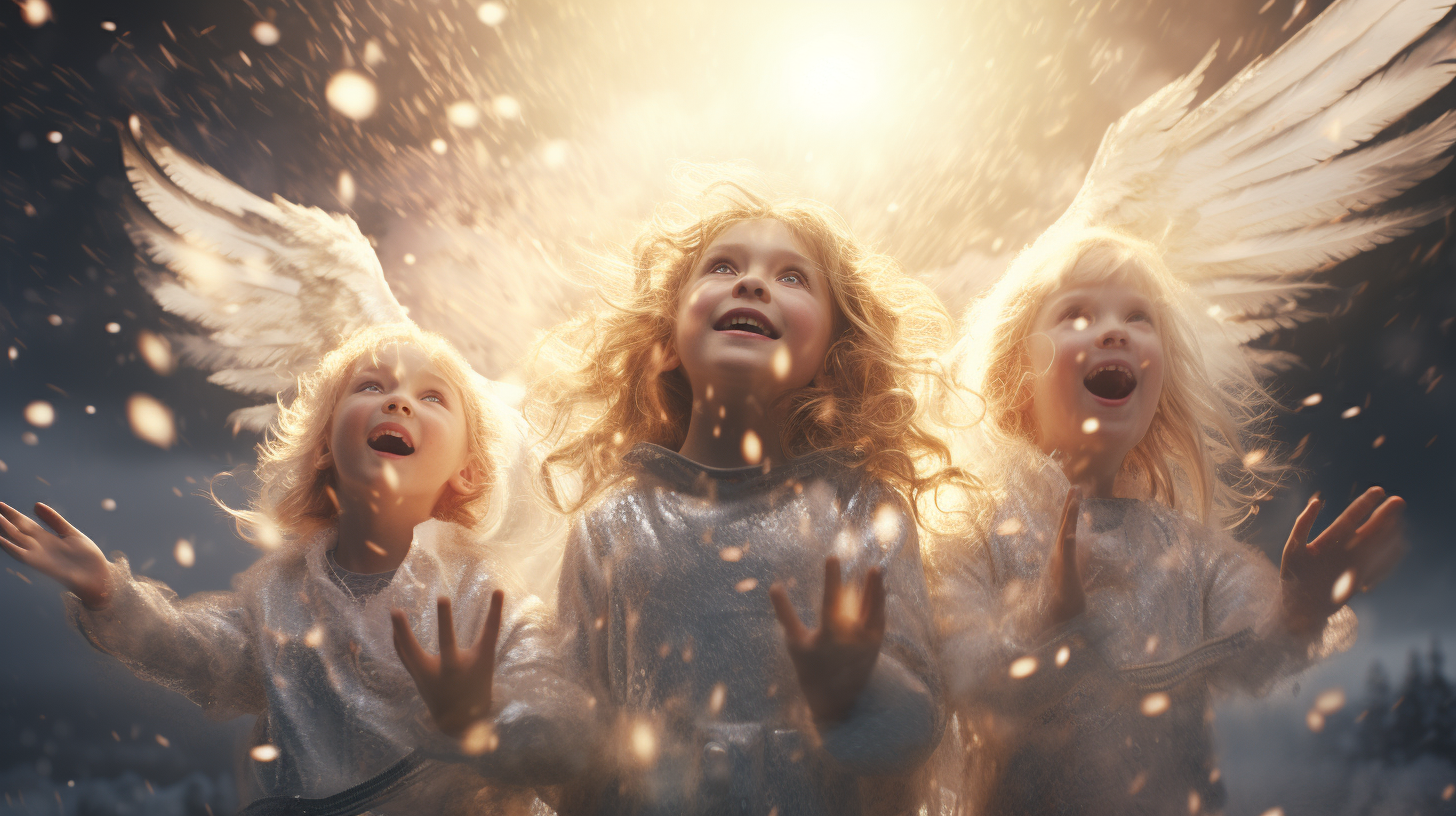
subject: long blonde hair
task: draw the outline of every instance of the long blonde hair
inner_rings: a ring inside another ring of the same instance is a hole
[[[814,451],[841,450],[911,500],[934,484],[956,477],[945,442],[928,426],[921,378],[934,375],[933,363],[948,346],[954,324],[929,288],[905,275],[894,261],[861,245],[835,211],[815,201],[771,197],[738,180],[720,180],[706,185],[693,208],[660,207],[626,256],[603,269],[607,306],[554,331],[537,349],[531,416],[556,445],[542,465],[543,480],[549,499],[565,512],[581,507],[620,476],[620,456],[643,441],[676,450],[684,443],[692,406],[692,389],[681,370],[662,371],[672,340],[680,292],[708,246],[730,226],[749,220],[774,219],[786,225],[826,276],[836,312],[834,334],[819,378],[812,384],[788,394],[781,441],[786,454],[796,457]],[[575,498],[559,488],[571,474],[581,481]]]
[[[479,522],[489,507],[494,470],[490,459],[496,436],[472,379],[471,367],[448,341],[409,322],[369,327],[359,331],[324,356],[314,370],[300,378],[296,395],[288,404],[280,403],[278,415],[257,447],[256,481],[248,510],[234,509],[213,495],[215,502],[235,518],[240,535],[254,544],[270,549],[285,540],[304,540],[335,523],[340,509],[333,494],[337,481],[334,469],[315,467],[331,433],[333,413],[356,369],[367,358],[375,361],[386,347],[407,345],[421,351],[459,393],[466,423],[466,471],[472,474],[470,491],[462,494],[448,489],[434,509],[433,518],[469,526]]]
[[[1164,357],[1164,383],[1148,432],[1126,457],[1119,480],[1133,483],[1150,498],[1193,515],[1205,523],[1238,523],[1290,467],[1275,454],[1266,427],[1275,402],[1247,368],[1226,373],[1216,380],[1202,354],[1193,327],[1210,319],[1184,284],[1171,273],[1156,246],[1111,230],[1087,228],[1045,236],[1019,256],[1005,275],[968,313],[968,334],[957,351],[958,371],[985,401],[984,432],[1008,456],[1027,456],[1037,437],[1031,410],[1033,373],[1024,347],[1037,315],[1048,298],[1063,288],[1121,277],[1139,288],[1151,299]],[[1004,469],[1004,461],[988,469]]]

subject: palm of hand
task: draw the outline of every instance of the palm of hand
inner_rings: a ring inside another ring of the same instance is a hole
[[[1366,589],[1383,579],[1399,560],[1405,549],[1400,523],[1405,501],[1398,497],[1387,497],[1380,487],[1372,487],[1357,499],[1321,534],[1307,543],[1308,534],[1324,503],[1313,499],[1297,519],[1284,549],[1280,567],[1282,609],[1288,627],[1297,634],[1307,635],[1319,630],[1327,618],[1345,604],[1354,591]]]
[[[882,572],[875,567],[868,571],[857,606],[851,593],[841,586],[839,560],[831,556],[826,561],[823,603],[819,627],[811,631],[804,626],[782,586],[776,584],[769,592],[775,611],[784,629],[789,653],[806,700],[816,720],[833,721],[844,717],[867,684],[883,642],[885,630],[885,594]]]
[[[44,504],[35,504],[35,513],[51,530],[47,529],[8,505],[0,504],[0,547],[17,560],[51,578],[80,597],[85,605],[93,609],[103,607],[110,599],[110,575],[109,562],[94,542],[67,522],[58,512]]]
[[[502,617],[503,592],[497,589],[492,596],[490,608],[481,635],[473,647],[460,649],[456,643],[451,602],[442,596],[438,602],[439,655],[428,654],[414,636],[402,610],[391,610],[396,650],[413,679],[437,726],[444,734],[458,739],[465,738],[467,749],[477,753],[489,749],[488,741],[472,739],[477,732],[471,727],[488,719],[492,703],[492,684],[496,649]]]

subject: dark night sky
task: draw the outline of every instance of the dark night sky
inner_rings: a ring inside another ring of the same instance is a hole
[[[55,22],[31,29],[9,3],[0,13],[0,355],[0,420],[0,499],[22,508],[41,499],[59,508],[108,550],[122,549],[139,569],[185,593],[222,587],[255,556],[199,491],[210,476],[249,459],[254,437],[230,435],[222,417],[249,401],[208,384],[198,371],[155,374],[136,355],[138,332],[186,329],[152,303],[135,279],[133,251],[121,228],[119,202],[126,194],[113,127],[134,110],[147,115],[164,135],[251,190],[338,209],[330,193],[341,155],[368,159],[379,146],[367,138],[404,139],[384,121],[360,130],[321,109],[316,79],[328,66],[309,67],[302,37],[279,45],[308,83],[248,94],[218,82],[207,61],[236,65],[238,50],[260,51],[247,30],[259,16],[273,16],[285,33],[307,28],[305,8],[328,29],[339,13],[334,3],[166,2],[107,3],[54,1]],[[1357,685],[1373,656],[1399,668],[1404,650],[1437,634],[1451,642],[1456,560],[1449,533],[1456,525],[1456,362],[1456,256],[1440,223],[1333,270],[1335,314],[1273,340],[1306,361],[1273,384],[1288,406],[1317,391],[1323,403],[1278,417],[1280,439],[1290,446],[1309,435],[1300,476],[1264,507],[1249,535],[1274,555],[1303,499],[1316,490],[1340,506],[1357,490],[1375,482],[1409,500],[1410,555],[1387,583],[1355,605],[1362,618],[1361,644],[1308,681]],[[93,651],[67,626],[53,585],[9,563],[0,588],[0,769],[44,761],[58,779],[136,768],[162,783],[195,769],[225,773],[240,724],[211,725],[186,701],[140,682]],[[1243,52],[1214,66],[1215,82],[1281,40],[1295,3],[1279,0],[1262,16],[1263,0],[1160,0],[1125,5],[1096,19],[1099,35],[1144,55],[1135,71],[1165,79],[1188,69],[1213,39],[1249,41]],[[538,110],[532,128],[494,132],[494,150],[509,156],[547,130],[570,137],[599,110],[564,91],[555,105],[550,84],[535,90]],[[165,452],[136,439],[127,428],[123,403],[134,391],[152,394],[176,410],[181,441]],[[1086,161],[1102,129],[1126,106],[1119,94],[1105,94],[1076,112],[1087,121],[1079,141],[1026,147]],[[385,229],[391,208],[413,213],[419,201],[381,203],[390,190],[364,182],[353,212],[367,232]],[[1078,4],[1049,0],[1029,5],[1048,14],[1042,38],[1083,37],[1067,11]],[[421,1],[399,9],[391,24],[401,31],[429,31],[411,15],[437,8],[473,17],[465,3]],[[1004,229],[1021,201],[1013,180],[999,180],[1002,205],[965,204]],[[513,5],[549,41],[553,34],[550,2]],[[57,420],[42,430],[26,425],[23,408],[34,399],[53,403]],[[1456,191],[1451,168],[1409,194],[1414,201]],[[183,569],[171,554],[182,537],[196,545],[197,566]],[[1456,101],[1450,88],[1412,117],[1418,123]],[[928,267],[949,259],[905,249],[907,265]],[[624,70],[612,78],[627,87],[653,79]],[[1300,723],[1309,692],[1300,703],[1275,710]],[[1314,2],[1295,19],[1295,28],[1326,3]],[[482,59],[502,61],[487,40]],[[401,270],[386,258],[385,270],[398,282]],[[1360,415],[1341,420],[1341,411],[1359,405]],[[1121,88],[1144,87],[1129,73]]]

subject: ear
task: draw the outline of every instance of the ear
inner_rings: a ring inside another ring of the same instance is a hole
[[[682,364],[673,344],[669,344],[657,348],[657,355],[658,369],[659,373],[665,373],[676,369]]]
[[[334,461],[331,453],[326,445],[323,445],[316,459],[314,465],[316,469],[321,471],[331,469],[334,465]]]
[[[476,467],[467,465],[449,478],[446,484],[449,489],[459,495],[464,496],[473,490],[480,482]]]

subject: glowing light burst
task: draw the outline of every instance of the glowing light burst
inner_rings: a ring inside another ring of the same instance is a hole
[[[178,564],[185,568],[189,568],[195,565],[196,557],[194,548],[191,542],[186,539],[179,539],[174,546],[174,557]]]
[[[169,448],[176,440],[176,431],[172,411],[159,401],[147,394],[137,393],[128,398],[127,413],[130,426],[134,434],[142,440],[161,448]]]
[[[27,423],[39,428],[46,428],[53,424],[55,417],[55,411],[51,403],[37,400],[28,404],[23,412]]]
[[[249,753],[253,760],[260,763],[266,763],[274,761],[278,758],[280,754],[279,750],[276,746],[269,744],[261,744],[253,747]]]
[[[357,121],[362,121],[373,115],[378,104],[378,91],[372,80],[357,71],[344,70],[335,74],[329,81],[325,90],[325,96],[330,106],[340,113]]]

